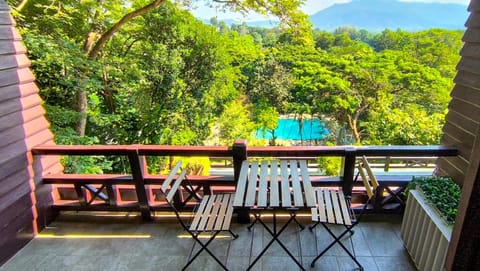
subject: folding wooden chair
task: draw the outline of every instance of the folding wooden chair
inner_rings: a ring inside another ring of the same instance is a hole
[[[202,199],[199,206],[195,212],[191,224],[187,225],[180,216],[179,212],[175,206],[174,201],[175,195],[179,192],[179,188],[186,179],[186,169],[181,170],[181,164],[180,160],[172,170],[162,185],[161,190],[170,206],[174,210],[175,214],[181,225],[201,247],[192,257],[182,269],[185,270],[196,258],[202,251],[206,251],[216,261],[220,264],[223,269],[228,270],[224,264],[210,251],[207,247],[221,231],[228,231],[235,240],[239,236],[235,234],[230,230],[230,225],[233,212],[232,202],[233,204],[234,194],[225,194],[205,195]],[[210,233],[209,239],[204,243],[199,239],[199,235],[206,232]],[[182,171],[178,176],[177,173],[180,170]],[[173,181],[176,175],[177,179]]]
[[[331,189],[323,188],[315,189],[315,196],[317,204],[317,207],[311,209],[312,213],[312,219],[315,223],[310,228],[311,231],[320,223],[335,240],[325,248],[311,263],[311,267],[314,267],[316,261],[328,251],[332,247],[337,243],[341,246],[358,266],[360,270],[364,270],[362,266],[356,258],[352,240],[351,239],[353,253],[340,241],[347,233],[354,234],[353,227],[359,223],[360,219],[373,197],[378,186],[378,182],[373,173],[364,155],[361,162],[357,167],[367,193],[368,199],[357,218],[351,206],[351,196],[345,196],[341,189]],[[331,229],[327,225],[330,224],[342,225],[346,228],[341,234],[335,235]]]

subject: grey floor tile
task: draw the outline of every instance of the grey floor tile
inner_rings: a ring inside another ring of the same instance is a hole
[[[415,271],[417,270],[414,265],[413,263],[408,256],[404,256],[406,257],[374,257],[374,259],[379,270],[400,271]]]
[[[139,270],[180,270],[191,256],[193,250],[199,247],[189,235],[181,227],[178,221],[170,219],[172,223],[160,222],[145,223],[140,221],[124,222],[103,220],[90,222],[77,219],[72,221],[59,218],[41,233],[41,237],[33,240],[10,260],[0,267],[0,271],[34,270],[39,271],[63,270],[67,271],[112,270],[118,271]],[[403,271],[416,271],[398,235],[401,219],[395,217],[391,220],[387,216],[363,221],[355,228],[355,235],[343,238],[345,245],[351,248],[351,239],[358,259],[367,270],[372,271],[394,270]],[[310,269],[310,263],[320,250],[333,240],[321,225],[314,229],[314,233],[306,229],[302,231],[293,223],[281,236],[281,240],[307,270],[323,270],[333,271],[354,270],[355,264],[338,245],[334,247],[317,261],[314,267]],[[209,247],[230,270],[245,270],[271,238],[262,225],[257,224],[249,232],[245,224],[235,224],[231,227],[240,237],[232,241],[227,232],[220,235],[227,237],[215,239]],[[276,242],[251,270],[299,270],[293,261]],[[188,270],[221,270],[220,266],[204,251],[194,262]],[[345,228],[333,226],[333,230],[337,233]]]
[[[373,256],[402,256],[405,250],[403,246],[403,242],[398,237],[398,236],[390,223],[376,222],[369,222],[367,223],[363,223],[361,228],[365,237],[367,241],[368,246]]]
[[[316,257],[304,257],[303,260],[303,265],[306,270],[323,271],[339,271],[339,267],[338,265],[337,258],[334,256],[330,256],[324,255],[316,261],[313,267],[311,267],[311,263],[314,259]]]
[[[343,257],[337,257],[337,262],[339,266],[339,271],[347,271],[358,270],[358,266],[351,258],[347,256],[348,257],[341,256]],[[379,270],[373,258],[371,257],[356,257],[356,258],[360,263],[363,267],[365,271],[383,271],[385,270]],[[387,269],[384,271],[388,271],[391,269]]]

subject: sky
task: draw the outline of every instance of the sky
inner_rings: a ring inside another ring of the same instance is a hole
[[[206,7],[200,0],[197,5],[199,7],[192,9],[192,13],[198,18],[209,19],[213,17],[217,17],[219,19],[233,19],[241,21],[249,21],[264,20],[268,20],[268,18],[258,14],[254,14],[244,17],[240,14],[230,12],[226,12],[218,11],[213,8]],[[338,3],[346,3],[352,0],[306,0],[305,5],[301,8],[305,13],[310,15]],[[412,2],[426,2],[449,3],[454,3],[468,5],[471,0],[401,0],[399,1]]]

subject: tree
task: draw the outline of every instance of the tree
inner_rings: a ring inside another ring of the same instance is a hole
[[[251,102],[260,108],[267,107],[273,107],[277,112],[284,113],[287,107],[287,103],[290,98],[290,90],[293,86],[293,76],[281,65],[277,61],[272,54],[268,54],[265,58],[258,59],[257,61],[253,62],[249,69],[245,69],[245,71],[249,77],[247,84],[246,92]]]
[[[96,61],[107,43],[116,34],[129,23],[157,8],[166,4],[167,0],[148,1],[144,0],[130,1],[123,0],[81,1],[52,1],[40,0],[37,4],[31,1],[19,3],[20,21],[23,26],[37,26],[40,31],[55,30],[48,33],[56,33],[82,45],[83,50],[88,59]],[[271,14],[279,17],[282,25],[287,27],[294,37],[308,43],[308,27],[307,16],[298,9],[302,2],[294,0],[281,0],[257,2],[246,0],[235,0],[230,2],[214,1],[210,3],[218,3],[230,10],[246,12],[252,10],[264,14]],[[85,133],[88,105],[88,93],[86,85],[82,85],[76,91],[75,108],[79,114],[79,120],[76,126],[77,133],[82,137]],[[298,32],[293,27],[300,29]]]

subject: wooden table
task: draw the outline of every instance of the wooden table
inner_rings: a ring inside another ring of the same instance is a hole
[[[245,161],[242,164],[234,200],[233,206],[237,208],[247,208],[254,214],[255,219],[249,227],[258,222],[272,235],[272,239],[251,264],[247,270],[250,270],[272,244],[276,241],[295,262],[302,270],[305,270],[298,261],[278,238],[281,233],[286,229],[289,224],[293,221],[300,225],[296,219],[296,212],[301,209],[315,207],[315,201],[313,189],[310,180],[308,172],[307,164],[305,160],[274,160],[272,161],[253,162]],[[287,211],[291,214],[288,221],[277,231],[277,224],[276,213],[278,210]],[[261,214],[264,212],[273,212],[273,224],[272,229],[263,222]]]

